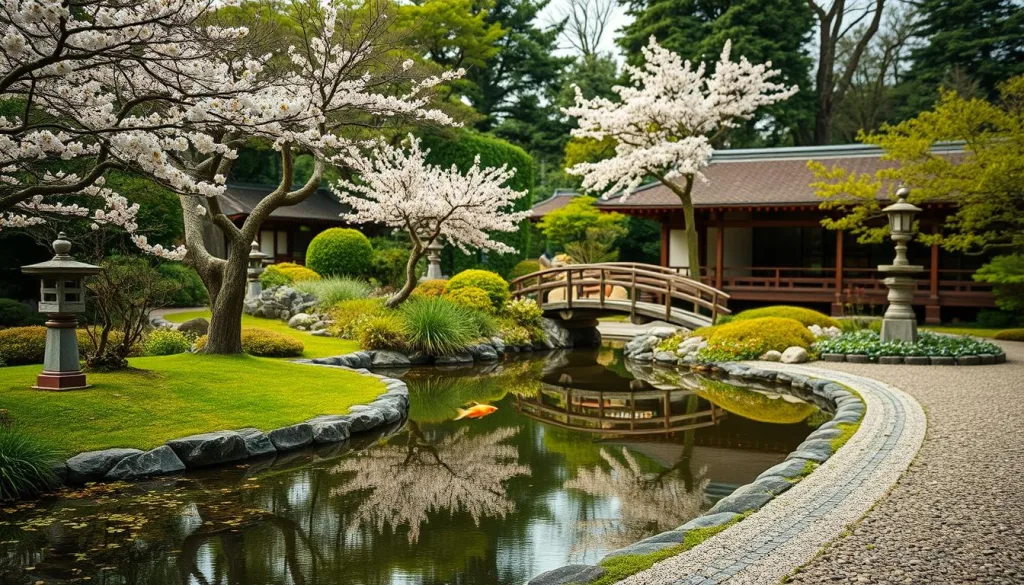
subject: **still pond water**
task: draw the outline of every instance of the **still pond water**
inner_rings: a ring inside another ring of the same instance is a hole
[[[198,584],[401,585],[520,585],[535,574],[571,562],[595,562],[609,551],[687,522],[728,493],[784,458],[823,418],[813,406],[776,395],[731,388],[719,382],[685,379],[697,391],[671,390],[650,372],[630,371],[615,348],[607,346],[460,370],[419,369],[403,373],[411,392],[411,416],[405,424],[340,447],[308,451],[268,461],[131,485],[102,485],[38,502],[26,509],[7,508],[0,519],[0,583]],[[497,406],[491,415],[455,420],[459,411],[475,404]]]

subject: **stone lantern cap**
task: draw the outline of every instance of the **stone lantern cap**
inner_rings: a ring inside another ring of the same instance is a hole
[[[64,232],[60,232],[57,239],[52,245],[56,254],[52,259],[44,262],[25,266],[21,269],[23,273],[46,276],[88,276],[98,274],[103,271],[101,267],[86,263],[75,261],[69,254],[71,247],[71,242],[67,240]]]
[[[897,202],[886,207],[881,211],[887,214],[896,213],[903,213],[910,212],[915,214],[922,211],[922,209],[906,201],[907,189],[900,189],[897,193],[898,198]]]
[[[262,260],[270,257],[270,255],[262,252],[260,249],[258,242],[254,240],[251,244],[250,249],[249,260]]]

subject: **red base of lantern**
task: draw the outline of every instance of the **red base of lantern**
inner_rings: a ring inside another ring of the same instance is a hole
[[[89,387],[86,381],[86,376],[81,370],[72,372],[53,372],[43,371],[37,378],[37,384],[33,388],[42,390],[55,391],[64,391],[82,389]]]

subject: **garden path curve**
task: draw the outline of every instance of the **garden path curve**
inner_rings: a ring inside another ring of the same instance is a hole
[[[860,393],[868,407],[860,428],[844,446],[811,474],[748,518],[685,552],[665,560],[620,582],[621,585],[747,584],[776,583],[812,558],[822,547],[842,534],[892,488],[913,460],[925,436],[926,420],[923,409],[910,395],[892,386],[864,377],[807,366],[784,366],[758,362],[757,367],[764,369],[779,369],[812,377],[826,378],[848,386]]]

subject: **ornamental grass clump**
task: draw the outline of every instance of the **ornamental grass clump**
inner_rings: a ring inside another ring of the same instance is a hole
[[[355,337],[359,342],[362,349],[371,350],[405,350],[409,345],[404,321],[401,316],[391,311],[374,315],[360,321],[355,327]]]
[[[58,453],[51,447],[14,429],[0,427],[0,501],[9,501],[24,497],[31,497],[57,486],[59,482],[51,467],[58,459]]]
[[[406,337],[411,348],[434,355],[450,355],[462,352],[479,337],[479,325],[474,322],[472,311],[445,298],[423,298],[411,300],[403,305],[400,311],[404,322]]]
[[[316,297],[320,307],[331,307],[340,302],[369,297],[372,291],[371,285],[363,280],[345,277],[332,276],[326,278],[294,282],[294,288],[302,292],[312,294]]]
[[[738,321],[770,317],[775,317],[793,319],[806,326],[815,325],[822,327],[840,327],[839,321],[817,311],[801,307],[778,305],[747,310],[733,316],[730,321]]]

